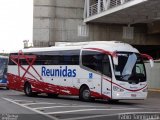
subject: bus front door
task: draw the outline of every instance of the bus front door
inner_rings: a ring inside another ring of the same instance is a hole
[[[102,80],[101,78],[102,83],[101,81],[102,87],[102,96],[106,99],[111,99],[112,95],[112,77],[110,63],[109,56],[107,55],[105,55],[102,61]]]

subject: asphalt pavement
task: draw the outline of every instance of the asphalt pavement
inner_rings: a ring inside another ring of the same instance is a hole
[[[50,98],[48,97],[44,94],[34,97],[29,97],[25,96],[23,92],[19,92],[11,90],[0,89],[0,120],[55,120],[108,120],[160,120],[160,92],[149,92],[148,98],[145,100],[122,100],[117,103],[110,103],[106,101],[98,100],[90,102],[83,102],[78,99],[78,97],[70,96],[60,96],[57,98]]]

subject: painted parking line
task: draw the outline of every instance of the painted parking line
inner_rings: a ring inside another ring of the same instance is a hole
[[[32,109],[46,109],[53,108],[51,109],[55,108],[68,107],[72,108],[76,107],[80,108],[87,107],[97,107],[95,106],[91,106],[81,105],[78,105],[74,106],[55,106],[43,107],[37,107]]]
[[[38,109],[36,110],[43,109],[48,109],[52,108],[50,109],[59,108],[64,108],[62,107],[69,108],[84,108],[88,107],[86,108],[91,107],[89,108],[96,107],[100,107],[101,108],[106,106],[95,106],[81,105],[78,105],[74,106],[56,106],[42,107],[37,107],[32,109]]]
[[[56,104],[58,103],[54,103],[42,102],[37,102],[39,103],[35,102],[37,103],[33,102],[35,103],[25,103],[22,105],[27,106],[31,105],[44,104]]]
[[[23,104],[30,103],[35,103],[35,101],[25,100],[16,100],[12,99],[12,101]]]
[[[34,101],[22,100],[13,100],[12,98],[13,101],[18,102],[36,102]]]
[[[81,111],[81,113],[86,112],[92,112],[93,114],[93,111],[118,111],[118,112],[130,110],[137,110],[141,108],[126,108],[122,107],[116,108],[112,108],[104,109],[104,106],[99,106],[98,108],[98,106],[82,105],[73,105],[69,104],[61,105],[60,104],[64,104],[62,103],[56,103],[40,102],[35,101],[32,103],[27,103],[23,104],[18,102],[20,101],[24,101],[22,100],[15,100],[7,98],[2,98],[5,100],[20,106],[30,110],[37,113],[45,116],[55,120],[57,120],[59,119],[53,116],[54,115],[60,114],[75,113],[75,114],[78,113],[78,115]],[[82,117],[84,116],[78,116],[74,118],[68,118],[63,120],[77,120],[82,119],[93,118],[104,117],[111,116],[114,114],[106,115],[107,114],[103,115],[102,114],[100,115],[96,115],[86,116]],[[32,108],[31,105],[36,105],[34,104],[39,105],[43,105],[41,104],[48,105],[54,104],[56,106],[51,106],[39,107],[37,106],[36,108]],[[67,110],[55,111],[54,107],[55,108],[67,108]],[[49,108],[53,109],[53,113],[52,111],[48,112],[46,112],[45,113],[45,109],[49,109]],[[70,108],[79,108],[75,110],[70,110]],[[58,107],[57,104],[58,104],[60,105]],[[41,111],[41,109],[44,110],[44,111]],[[87,107],[87,109],[83,109],[85,108]],[[119,114],[115,114],[113,115],[117,115]]]
[[[131,108],[117,109],[99,109],[95,108],[93,109],[85,109],[73,110],[65,111],[51,112],[47,112],[43,114],[49,114],[47,115],[52,114],[59,114],[72,113],[80,112],[93,111],[121,111],[132,110],[136,110],[140,108]]]
[[[38,105],[46,104],[44,105],[51,104],[55,104],[68,105],[68,104],[59,103],[55,103],[43,102],[37,102],[39,103],[35,102],[37,103],[33,102],[35,103],[28,103],[22,104],[25,106],[36,105],[40,104]]]
[[[5,97],[1,98],[7,101],[15,104],[22,107],[30,110],[34,112],[45,116],[54,120],[59,120],[59,119],[53,116],[48,115],[43,113],[43,112],[35,110],[29,107],[22,104],[18,103],[11,99],[7,98],[3,98]]]

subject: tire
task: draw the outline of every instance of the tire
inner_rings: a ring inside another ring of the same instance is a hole
[[[91,95],[90,91],[88,87],[83,87],[80,89],[80,93],[79,98],[81,101],[87,101],[85,102],[91,101],[91,96],[89,95]]]
[[[32,91],[31,84],[30,83],[26,83],[24,87],[24,89],[25,95],[30,97],[34,95]]]
[[[6,87],[6,90],[9,90],[9,87]]]
[[[55,94],[49,93],[47,94],[49,98],[57,98],[58,96],[58,94]]]
[[[108,100],[108,103],[113,104],[115,104],[119,102],[119,100],[115,100],[112,99]]]

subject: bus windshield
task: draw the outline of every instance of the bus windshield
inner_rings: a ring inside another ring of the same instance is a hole
[[[119,52],[117,53],[118,59],[118,65],[115,65],[115,69],[114,67],[115,72],[115,76],[117,80],[122,81],[134,83],[145,82],[146,80],[146,73],[144,64],[142,59],[140,55],[140,54],[128,52]]]

